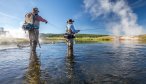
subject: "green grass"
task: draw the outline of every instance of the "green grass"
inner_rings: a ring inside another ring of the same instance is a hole
[[[88,34],[77,34],[75,40],[78,41],[84,41],[88,42],[86,41],[91,42],[89,41],[94,42],[108,41],[112,41],[113,40],[112,36],[104,35]],[[63,34],[41,34],[41,38],[45,40],[65,40],[65,37],[64,39]]]
[[[99,42],[108,41],[112,41],[113,40],[112,37],[108,36],[104,36],[100,37],[81,37],[83,38],[78,37],[74,40],[79,41],[86,41],[91,42],[89,41],[94,42]]]
[[[90,34],[77,34],[75,40],[77,42],[110,42],[114,40],[113,37],[113,36],[106,35],[102,35]],[[59,41],[64,42],[65,42],[65,38],[64,38],[63,34],[41,34],[40,39],[41,37],[42,43],[46,43],[61,42]],[[0,44],[12,44],[25,43],[29,43],[29,40],[28,39],[12,38],[14,39],[10,38],[0,38]],[[144,42],[146,42],[146,34],[144,35],[140,35],[136,37],[139,37],[139,41]]]
[[[104,35],[89,34],[77,34],[75,40],[77,42],[81,42],[79,43],[86,42],[110,42],[114,40],[113,37],[114,36]],[[65,38],[64,38],[63,34],[41,34],[40,39],[41,37],[41,42],[44,43],[48,43],[61,42],[65,42]],[[0,38],[0,44],[3,45],[12,44],[25,43],[29,43],[29,40],[28,39],[18,38]],[[141,42],[145,42],[146,44],[146,34],[144,35],[140,35],[136,37],[139,37],[139,41]]]
[[[137,36],[139,37],[139,40],[144,41],[146,41],[146,34],[142,35]]]

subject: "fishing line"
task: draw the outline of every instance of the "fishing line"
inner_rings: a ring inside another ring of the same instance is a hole
[[[91,29],[81,29],[81,31],[93,30],[104,29],[102,28],[95,28],[97,29],[93,28]]]
[[[105,28],[93,28],[87,29],[89,28],[85,29],[80,29],[80,31],[90,31],[93,30],[91,31],[103,29]],[[49,22],[47,23],[49,24],[53,27],[57,29],[59,29],[59,27],[54,24],[53,24]]]
[[[56,29],[60,28],[54,24],[53,24],[49,22],[47,23],[49,24],[53,27],[58,28]]]

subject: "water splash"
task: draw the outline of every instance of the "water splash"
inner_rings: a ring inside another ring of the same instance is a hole
[[[7,33],[6,37],[17,38],[26,38],[25,30],[24,32],[23,30],[19,28],[20,29],[5,29],[8,31],[8,35]]]

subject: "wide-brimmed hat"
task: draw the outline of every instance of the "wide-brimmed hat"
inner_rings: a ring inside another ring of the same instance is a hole
[[[66,23],[70,22],[74,22],[74,20],[70,19],[66,21],[68,22]]]
[[[39,12],[39,10],[36,6],[34,9],[33,7],[33,11],[35,11]]]

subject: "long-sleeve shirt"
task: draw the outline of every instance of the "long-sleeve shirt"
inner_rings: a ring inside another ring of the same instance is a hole
[[[47,20],[46,20],[40,16],[38,15],[37,15],[34,22],[34,25],[39,26],[40,21],[43,22],[47,22]]]
[[[67,26],[67,30],[71,30],[72,33],[78,33],[78,30],[76,30],[73,24],[67,24],[66,28]]]
[[[32,14],[33,13],[28,13],[27,15],[26,13],[25,20],[26,23],[34,24],[34,25],[39,27],[40,23],[40,21],[43,22],[47,22],[47,20],[43,19],[41,16],[37,15],[36,16]],[[35,18],[33,17],[35,16]]]

